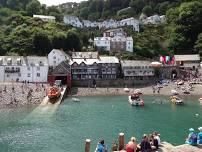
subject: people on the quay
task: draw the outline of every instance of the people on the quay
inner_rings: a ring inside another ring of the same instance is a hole
[[[156,131],[154,131],[153,134],[154,140],[155,138],[158,142],[158,145],[161,145],[160,134]]]
[[[98,142],[95,152],[108,152],[106,145],[104,144],[104,140],[102,139]]]
[[[142,138],[141,145],[140,143],[140,148],[141,152],[151,152],[152,150],[151,146],[149,142],[148,137],[145,133]]]
[[[126,146],[126,152],[136,152],[137,148],[136,138],[135,137],[131,137],[131,138],[127,145]]]
[[[197,134],[196,134],[194,129],[192,127],[191,129],[190,127],[188,136],[185,142],[187,144],[193,145],[193,146],[197,145]]]
[[[198,129],[199,131],[197,139],[197,144],[202,144],[202,127],[199,127]]]
[[[149,139],[152,150],[157,150],[159,146],[158,141],[159,140],[155,139],[153,134],[150,134]]]

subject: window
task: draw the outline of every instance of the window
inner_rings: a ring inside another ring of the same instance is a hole
[[[31,77],[31,74],[29,73],[28,72],[27,77]]]
[[[37,77],[40,77],[40,73],[37,73]]]
[[[38,65],[37,68],[38,72],[40,69],[40,67]]]
[[[53,59],[56,59],[56,56],[54,56]]]
[[[21,73],[18,73],[18,76],[21,77]]]
[[[9,73],[8,75],[7,73],[7,77],[10,77]]]
[[[54,61],[54,64],[56,64],[56,61]]]
[[[27,67],[27,70],[30,70],[30,67]]]

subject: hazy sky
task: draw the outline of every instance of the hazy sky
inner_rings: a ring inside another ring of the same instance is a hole
[[[48,6],[61,4],[67,2],[79,2],[84,0],[39,0],[40,2],[40,3],[48,5]]]

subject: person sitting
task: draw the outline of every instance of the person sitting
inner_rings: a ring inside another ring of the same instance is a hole
[[[136,152],[137,148],[136,138],[135,137],[131,137],[131,138],[127,145],[126,146],[126,152]]]
[[[161,145],[160,134],[156,131],[153,132],[154,140],[155,138],[158,142],[158,146]]]
[[[151,146],[148,140],[148,137],[145,133],[142,138],[142,141],[140,145],[141,152],[151,152],[152,151]]]
[[[197,145],[197,136],[195,132],[194,134],[194,129],[192,128],[190,128],[189,131],[190,132],[187,139],[186,139],[185,143],[188,144],[193,145],[193,146]]]
[[[198,144],[202,144],[202,127],[200,127],[197,129],[201,132],[198,133],[197,142]]]
[[[104,140],[103,139],[99,141],[96,149],[95,152],[108,152],[108,151],[105,145],[104,144]]]
[[[157,150],[158,148],[158,140],[154,138],[153,134],[150,134],[149,138],[150,136],[150,143],[152,150]]]

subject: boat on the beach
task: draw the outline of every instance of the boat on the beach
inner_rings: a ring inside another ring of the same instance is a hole
[[[140,94],[136,92],[135,92],[128,97],[129,103],[133,106],[144,106],[144,101],[140,98]]]
[[[187,89],[186,89],[182,91],[184,94],[190,94],[190,91]]]
[[[48,92],[48,96],[49,100],[51,103],[55,103],[60,96],[61,95],[61,91],[59,87],[54,86],[50,88]]]
[[[175,90],[171,90],[171,94],[174,95],[178,95],[179,93]]]
[[[183,100],[181,99],[177,96],[172,96],[171,95],[170,100],[173,104],[180,105],[184,104],[183,103]]]

